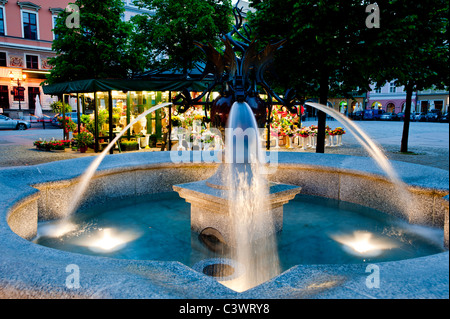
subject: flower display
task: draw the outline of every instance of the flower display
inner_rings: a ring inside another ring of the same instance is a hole
[[[272,117],[271,130],[274,130],[278,132],[278,136],[287,136],[291,137],[294,136],[297,129],[298,118],[297,115],[293,115],[285,110],[281,107],[275,106],[272,111]]]
[[[309,135],[314,137],[315,136],[317,135],[318,131],[318,126],[314,125],[311,125],[309,128]]]
[[[215,137],[215,135],[209,132],[206,132],[202,134],[201,139],[203,143],[212,143],[214,141]]]
[[[65,150],[66,147],[70,147],[71,140],[57,140],[53,139],[50,141],[40,139],[36,141],[33,144],[37,149],[42,150],[48,151],[57,150]]]
[[[65,133],[67,134],[72,131],[72,132],[76,129],[77,125],[75,123],[70,117],[66,117],[64,118],[61,116],[57,118],[60,127],[64,127],[65,129]]]
[[[346,134],[346,131],[341,127],[337,127],[337,128],[333,130],[333,135],[342,135]]]
[[[309,129],[307,128],[302,128],[297,131],[297,135],[303,138],[307,138],[309,135]]]
[[[83,131],[76,134],[76,136],[72,139],[77,142],[78,147],[86,147],[90,145],[94,142],[94,137],[92,133],[85,131]]]
[[[182,122],[182,120],[181,116],[173,116],[171,117],[172,125],[172,126],[177,127],[181,126]]]

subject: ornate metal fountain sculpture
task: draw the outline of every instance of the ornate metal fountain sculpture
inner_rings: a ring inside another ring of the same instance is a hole
[[[191,228],[198,233],[213,229],[228,245],[233,246],[237,244],[230,226],[232,217],[235,213],[234,205],[236,197],[242,197],[240,191],[259,183],[267,190],[253,198],[264,203],[263,207],[249,214],[270,214],[273,221],[273,231],[278,231],[282,229],[283,206],[295,197],[302,189],[296,186],[270,183],[264,178],[260,179],[259,158],[256,170],[251,158],[260,157],[261,145],[257,128],[262,128],[269,120],[266,109],[271,103],[264,102],[259,96],[256,87],[261,86],[271,101],[273,97],[292,112],[297,112],[295,105],[295,93],[289,89],[283,98],[277,95],[264,80],[264,74],[276,51],[285,41],[269,45],[261,51],[257,52],[258,41],[250,41],[250,28],[246,25],[242,26],[242,12],[238,7],[239,1],[233,10],[237,22],[232,31],[222,37],[226,50],[221,54],[210,44],[195,43],[205,52],[208,59],[203,75],[214,74],[214,81],[207,90],[193,100],[189,91],[185,90],[178,98],[179,112],[183,113],[196,104],[217,86],[221,85],[220,95],[211,105],[211,114],[212,124],[217,128],[225,128],[244,131],[250,129],[256,137],[244,137],[244,150],[243,161],[238,161],[237,149],[238,139],[231,133],[225,139],[225,155],[226,161],[221,164],[215,174],[207,180],[179,185],[174,185],[174,190],[191,205]],[[262,236],[271,236],[269,232]],[[243,41],[235,40],[236,36]],[[241,27],[245,35],[240,32]],[[252,147],[256,145],[256,150]]]
[[[226,49],[222,52],[218,52],[211,44],[194,43],[206,54],[207,62],[200,79],[205,79],[208,75],[213,74],[213,81],[205,91],[193,100],[190,91],[186,89],[175,98],[173,104],[179,105],[178,112],[184,114],[191,106],[202,104],[201,100],[207,95],[208,99],[212,91],[219,89],[220,95],[212,103],[206,102],[205,112],[210,111],[211,125],[219,129],[225,127],[230,109],[234,102],[246,102],[252,109],[260,128],[271,122],[271,111],[273,97],[276,101],[275,104],[283,105],[292,113],[297,113],[297,106],[299,102],[296,97],[296,92],[292,89],[288,89],[282,97],[273,90],[264,78],[266,72],[274,57],[275,52],[287,41],[283,40],[273,44],[269,44],[262,50],[258,51],[259,43],[256,39],[251,40],[252,34],[251,28],[247,23],[243,23],[242,8],[238,8],[239,0],[233,9],[235,24],[230,32],[220,37]],[[258,88],[263,90],[267,97],[266,102],[261,98]]]

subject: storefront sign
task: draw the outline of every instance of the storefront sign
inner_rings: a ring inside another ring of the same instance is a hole
[[[12,94],[14,97],[14,101],[25,101],[25,88],[23,87],[14,87],[12,93]]]

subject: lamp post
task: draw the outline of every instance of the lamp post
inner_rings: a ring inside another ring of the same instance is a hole
[[[16,80],[14,74],[13,75],[12,70],[9,75],[11,81],[17,81],[17,89],[19,93],[22,88],[23,90],[25,89],[21,87],[20,77],[19,76]],[[21,110],[21,99],[20,95],[18,99],[19,101],[19,110]],[[24,80],[26,80],[26,74],[22,74],[23,81]]]

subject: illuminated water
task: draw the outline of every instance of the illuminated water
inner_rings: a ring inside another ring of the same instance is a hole
[[[298,194],[294,200],[284,206],[283,230],[276,235],[280,270],[284,271],[297,264],[335,264],[379,262],[413,258],[443,252],[443,231],[433,228],[411,225],[399,219],[381,212],[354,204]],[[58,222],[40,222],[35,243],[61,250],[84,254],[123,259],[169,261],[178,261],[190,267],[205,259],[219,257],[230,257],[225,249],[223,253],[213,252],[199,239],[199,235],[190,231],[190,206],[174,192],[119,200],[78,212],[71,216],[69,221],[76,226],[60,237],[47,237],[42,234],[46,228]]]

